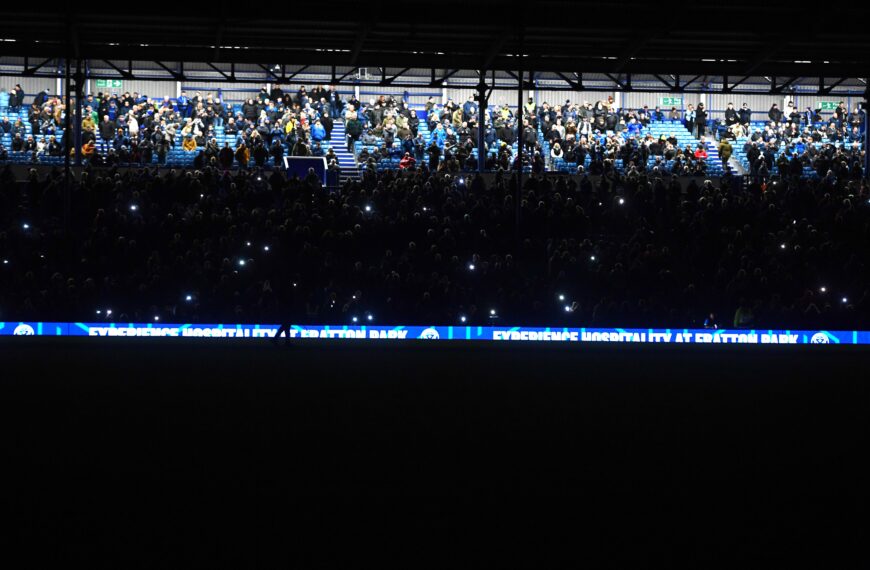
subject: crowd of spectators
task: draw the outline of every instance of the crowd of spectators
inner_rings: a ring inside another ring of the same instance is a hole
[[[860,177],[863,172],[864,157],[865,113],[856,106],[851,113],[841,101],[830,117],[824,119],[820,109],[807,108],[802,112],[790,101],[784,112],[774,103],[766,114],[768,120],[763,127],[751,121],[752,112],[745,102],[738,111],[729,103],[717,132],[720,139],[720,154],[732,155],[734,143],[740,145],[747,159],[750,175],[767,179],[775,169],[780,175],[801,176],[808,168],[821,177],[831,174],[840,177]]]
[[[197,153],[191,165],[197,168],[210,164],[227,168],[237,165],[248,166],[249,161],[263,167],[270,158],[277,165],[285,153],[297,156],[326,156],[330,153],[323,143],[330,140],[335,118],[353,106],[353,101],[346,105],[334,87],[318,86],[308,92],[304,85],[294,92],[285,91],[277,84],[269,91],[264,87],[256,98],[250,98],[237,107],[226,104],[217,96],[198,92],[189,97],[185,91],[174,100],[167,96],[157,100],[136,92],[88,94],[82,102],[81,128],[82,132],[81,153],[86,160],[97,166],[112,166],[121,164],[148,165],[155,159],[163,165],[171,150],[177,148]],[[27,135],[21,118],[11,122],[7,116],[0,118],[0,130],[12,134],[13,138],[10,150],[0,145],[0,160],[9,159],[9,152],[28,152],[35,163],[43,156],[62,156],[69,133],[62,130],[65,125],[65,108],[61,98],[49,96],[47,90],[36,95],[30,107],[31,134]],[[23,93],[18,86],[0,101],[0,107],[17,113],[23,104]],[[224,142],[223,146],[218,143],[218,130]]]
[[[418,116],[405,99],[384,95],[362,103],[351,95],[346,102],[334,87],[318,86],[308,92],[304,86],[292,93],[276,85],[234,107],[212,94],[182,92],[178,98],[153,99],[135,92],[88,94],[82,105],[82,155],[99,165],[166,163],[166,156],[176,147],[195,154],[190,167],[280,164],[282,156],[325,156],[332,170],[338,170],[338,161],[330,142],[335,120],[345,121],[348,150],[353,151],[358,140],[363,144],[356,158],[374,172],[381,160],[392,159],[403,169],[426,161],[431,169],[456,173],[476,170],[478,128],[483,123],[487,170],[516,168],[521,164],[534,173],[557,169],[559,163],[569,164],[579,173],[602,174],[616,169],[624,173],[652,170],[687,176],[707,176],[707,128],[712,121],[703,105],[688,105],[684,114],[676,108],[619,109],[612,96],[602,100],[538,105],[531,97],[520,111],[505,104],[488,107],[481,122],[479,106],[472,97],[461,104],[449,99],[441,106],[431,97],[425,107],[429,139],[420,132]],[[864,112],[856,108],[850,113],[842,101],[830,117],[823,120],[820,110],[808,108],[801,113],[791,102],[783,111],[774,103],[767,114],[769,123],[762,128],[752,121],[753,112],[745,103],[737,110],[731,102],[713,133],[719,140],[719,154],[726,166],[736,143],[746,155],[749,173],[766,179],[773,172],[795,174],[808,167],[823,177],[830,171],[841,177],[863,166]],[[61,157],[66,144],[64,101],[42,90],[29,106],[30,135],[16,112],[26,106],[20,84],[9,93],[0,92],[0,109],[8,108],[16,115],[0,117],[0,132],[12,134],[10,149],[0,144],[0,160],[7,160],[10,153],[27,153],[35,164],[42,156]],[[682,121],[696,141],[689,145],[675,134],[653,136],[647,129],[652,121]],[[524,125],[520,142],[518,120]]]
[[[646,171],[649,167],[681,175],[705,176],[707,153],[703,131],[695,145],[682,145],[674,133],[657,138],[645,131],[653,121],[681,121],[681,114],[675,107],[665,112],[660,108],[618,109],[612,97],[594,102],[573,103],[568,99],[563,105],[537,104],[531,97],[520,112],[506,104],[486,108],[483,121],[486,170],[518,168],[520,159],[524,168],[536,173],[554,169],[557,159],[576,164],[578,173],[602,174],[616,169],[617,160],[621,161],[624,171]],[[481,124],[480,109],[472,96],[461,105],[449,98],[442,107],[430,97],[425,109],[430,140],[426,140],[413,125],[406,128],[401,122],[416,119],[414,112],[391,99],[372,101],[363,109],[368,129],[363,126],[361,141],[363,145],[356,158],[374,171],[379,160],[399,157],[413,159],[414,163],[427,162],[430,168],[455,173],[476,170],[479,129]],[[522,145],[519,140],[518,113],[522,118]]]
[[[279,170],[173,170],[88,168],[74,183],[66,212],[63,177],[58,169],[17,182],[8,165],[0,174],[0,320],[323,323],[328,324],[498,324],[511,325],[847,329],[868,327],[870,210],[867,182],[834,176],[819,180],[793,179],[749,185],[725,175],[720,185],[693,180],[687,183],[661,172],[565,177],[526,176],[517,217],[515,178],[498,172],[492,180],[432,170],[425,166],[370,173],[332,193],[324,190],[316,176],[289,179]]]

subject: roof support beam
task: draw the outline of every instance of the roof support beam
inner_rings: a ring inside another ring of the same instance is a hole
[[[671,90],[675,90],[677,87],[677,83],[676,81],[672,84],[663,78],[662,76],[658,74],[654,74],[654,77]]]
[[[298,75],[300,74],[310,67],[309,65],[304,65],[296,71],[289,75],[286,75],[286,70],[284,66],[282,66],[282,77],[281,82],[285,83],[290,81]]]
[[[386,77],[385,72],[386,68],[382,68],[384,69],[383,73],[384,73],[381,84],[386,86],[391,84],[399,77],[410,70],[412,68],[405,68],[396,74],[388,78]]]
[[[608,73],[603,74],[608,77],[612,81],[615,83],[619,90],[627,91],[631,89],[631,74],[626,74],[626,78],[624,82],[620,79],[620,75],[615,75]]]
[[[281,80],[281,76],[277,75],[272,69],[261,63],[257,63],[258,66],[270,75],[276,80]]]
[[[50,62],[51,62],[53,58],[50,58],[43,61],[34,67],[28,67],[28,62],[25,58],[25,68],[21,75],[28,76],[32,76],[40,69]]]
[[[435,80],[434,84],[438,86],[442,86],[446,80],[461,70],[459,69],[452,69],[454,70],[449,70],[441,77]]]
[[[575,79],[571,79],[561,72],[557,72],[556,75],[560,77],[564,81],[574,90],[582,90],[582,82]],[[575,77],[579,74],[574,73]]]
[[[728,83],[728,76],[724,76],[723,81],[723,88],[722,93],[729,93],[733,92],[734,88],[740,85],[746,81],[750,78],[750,76],[746,76],[730,85]]]
[[[127,79],[133,79],[134,77],[132,71],[132,61],[128,61],[129,70],[124,70],[120,68],[108,60],[104,59],[103,61],[110,67],[116,71],[120,74],[122,78]]]
[[[175,81],[184,81],[185,79],[184,75],[170,68],[164,64],[160,61],[155,61],[155,63],[169,73]]]
[[[820,93],[826,95],[831,93],[833,89],[848,79],[846,77],[842,77],[838,79],[830,85],[826,86],[824,84],[824,78],[820,76],[820,80],[819,89]]]
[[[800,77],[792,77],[780,85],[776,85],[774,80],[771,90],[771,93],[775,94],[779,94],[792,85],[792,84],[800,79]]]
[[[206,64],[219,74],[222,75],[225,80],[230,80],[230,76],[226,73],[210,62],[206,62]]]

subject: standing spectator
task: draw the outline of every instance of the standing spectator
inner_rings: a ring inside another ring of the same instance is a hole
[[[104,115],[103,121],[100,125],[100,134],[102,141],[101,148],[105,148],[106,150],[110,147],[113,140],[114,140],[117,127],[116,123],[110,119],[109,115]]]
[[[325,140],[331,141],[331,133],[334,127],[334,122],[329,112],[324,111],[320,121],[325,131]]]
[[[360,137],[363,131],[361,123],[354,112],[353,118],[347,120],[346,128],[347,138],[348,138],[347,149],[349,152],[353,152],[354,148],[354,144]]]
[[[239,164],[240,168],[246,168],[250,160],[250,153],[244,141],[241,141],[239,145],[235,152],[235,159]]]
[[[230,169],[232,166],[234,158],[234,152],[227,141],[224,146],[220,151],[218,157],[219,164],[226,170]]]
[[[734,108],[733,103],[729,102],[725,111],[725,124],[729,127],[735,124],[739,121],[739,117],[737,112]]]
[[[724,166],[726,165],[730,159],[733,150],[731,145],[725,137],[720,142],[718,149],[718,153]]]
[[[695,109],[693,104],[689,104],[686,111],[685,118],[685,122],[686,128],[694,134],[695,130]]]
[[[743,101],[741,108],[738,112],[738,115],[740,123],[747,127],[751,121],[751,116],[752,112],[747,103]]]
[[[707,117],[707,113],[704,105],[702,101],[697,107],[695,114],[695,118],[696,130],[694,134],[697,138],[699,138],[706,135]]]
[[[773,123],[778,124],[782,121],[783,115],[782,111],[781,111],[776,103],[773,103],[768,113],[769,118]]]
[[[48,98],[48,89],[43,89],[35,96],[33,104],[38,107],[40,107],[45,103]]]
[[[9,106],[13,112],[17,112],[23,104],[24,100],[24,92],[20,84],[16,84],[12,91],[10,95]]]
[[[320,120],[316,120],[314,124],[311,128],[311,137],[314,142],[318,142],[323,141],[326,137],[326,131],[322,124]]]

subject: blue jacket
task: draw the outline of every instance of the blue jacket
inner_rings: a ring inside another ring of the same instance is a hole
[[[311,127],[311,134],[312,140],[317,141],[322,141],[326,135],[325,128],[321,125],[316,124]]]
[[[433,133],[433,137],[435,141],[438,146],[443,148],[445,142],[446,136],[446,131],[442,128],[437,128]]]

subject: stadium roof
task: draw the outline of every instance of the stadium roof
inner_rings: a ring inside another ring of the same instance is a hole
[[[77,11],[45,13],[26,5],[0,9],[0,56],[58,57],[184,61],[390,67],[427,67],[445,69],[529,70],[543,72],[708,74],[735,78],[749,75],[866,77],[870,62],[870,34],[866,33],[870,4],[853,4],[834,14],[819,4],[813,13],[781,0],[730,0],[728,4],[708,3],[605,2],[544,0],[515,6],[498,0],[445,0],[432,4],[331,0],[320,5],[245,6],[231,10],[219,5],[150,4],[138,13],[121,12],[117,4],[79,4]]]

